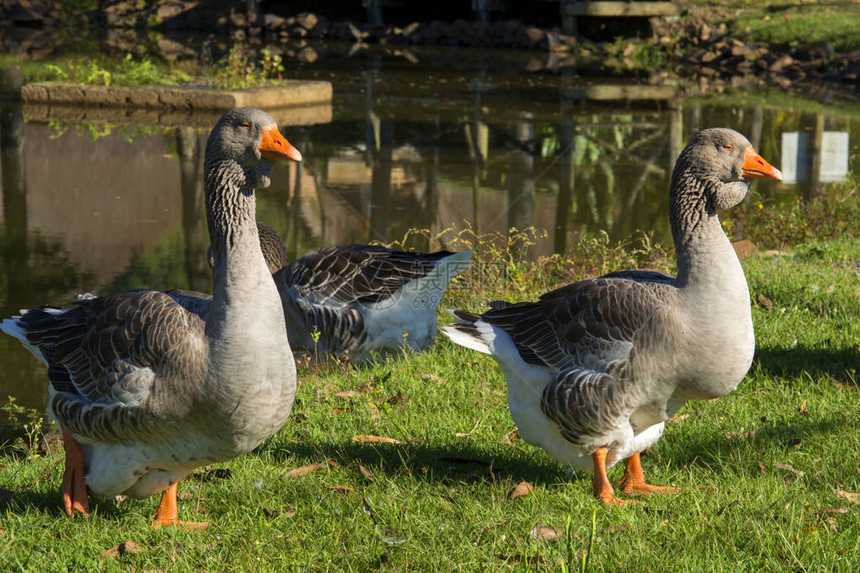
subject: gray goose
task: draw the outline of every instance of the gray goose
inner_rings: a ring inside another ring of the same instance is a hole
[[[21,312],[22,316],[2,321],[2,330],[17,338],[47,366],[50,383],[50,409],[62,430],[66,459],[62,488],[65,513],[89,513],[88,491],[99,496],[123,494],[140,498],[163,492],[153,526],[181,524],[191,527],[203,525],[177,521],[176,483],[198,466],[227,460],[247,452],[275,433],[288,418],[296,391],[296,371],[287,336],[280,298],[261,254],[255,221],[255,188],[268,187],[274,160],[301,160],[301,154],[284,139],[270,115],[253,108],[237,108],[222,115],[207,140],[205,162],[205,191],[208,226],[213,246],[215,273],[213,296],[185,291],[134,290],[101,297],[83,297],[68,308],[44,307]]]
[[[733,130],[716,128],[698,132],[678,158],[670,182],[670,219],[677,255],[677,277],[646,271],[624,271],[574,283],[543,295],[537,302],[496,303],[484,314],[454,311],[459,320],[442,331],[457,344],[492,355],[506,375],[510,412],[524,440],[544,449],[550,456],[577,469],[594,471],[593,494],[606,504],[623,505],[606,477],[606,468],[626,458],[622,492],[630,494],[674,490],[645,483],[639,452],[658,441],[666,421],[688,400],[717,398],[733,390],[750,368],[755,346],[748,288],[740,262],[723,231],[717,213],[740,203],[754,178],[782,179],[781,173],[759,156],[745,137]]]
[[[472,251],[455,252],[443,251],[429,253],[400,251],[378,246],[355,244],[321,248],[289,264],[284,241],[272,227],[258,222],[261,249],[281,295],[291,348],[307,350],[320,356],[348,354],[351,361],[360,362],[378,351],[394,350],[406,347],[419,351],[430,345],[437,331],[437,308],[449,281],[468,266]]]

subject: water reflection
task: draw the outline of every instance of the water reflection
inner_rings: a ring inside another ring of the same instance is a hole
[[[305,154],[303,165],[277,166],[270,189],[260,193],[258,217],[284,234],[291,258],[329,244],[399,239],[414,226],[437,232],[468,223],[480,233],[535,226],[548,230],[548,237],[528,254],[532,256],[564,251],[584,233],[602,230],[619,239],[637,229],[652,229],[658,240],[669,241],[666,189],[674,160],[691,134],[708,126],[730,126],[748,135],[764,157],[781,164],[796,183],[756,183],[758,194],[808,195],[823,182],[838,180],[852,169],[860,140],[860,120],[855,116],[794,111],[786,107],[747,106],[687,98],[675,85],[578,79],[572,73],[550,76],[393,67],[376,58],[337,72],[333,107],[281,120],[284,134]],[[30,108],[0,102],[0,156],[2,162],[2,223],[0,312],[5,317],[28,305],[66,301],[83,291],[102,293],[134,287],[209,289],[202,184],[203,145],[214,118],[187,112],[156,118],[132,112]],[[8,336],[0,337],[0,397],[15,394],[24,405],[42,407],[46,394],[43,371]],[[317,80],[326,76],[318,69],[304,72]],[[90,124],[74,124],[73,117],[85,117]]]

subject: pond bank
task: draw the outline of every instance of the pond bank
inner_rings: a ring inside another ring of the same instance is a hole
[[[42,46],[55,44],[67,23],[107,30],[109,36],[121,36],[129,31],[155,30],[168,34],[174,31],[215,33],[234,42],[283,47],[282,54],[302,61],[313,60],[313,51],[303,49],[311,42],[351,42],[354,52],[374,46],[405,49],[404,58],[412,46],[499,48],[541,53],[546,63],[531,66],[526,71],[569,67],[602,69],[612,72],[664,69],[676,71],[679,76],[709,79],[722,77],[731,81],[773,82],[785,87],[797,82],[824,82],[856,89],[860,86],[860,50],[836,50],[833,43],[807,43],[799,36],[789,47],[756,40],[734,23],[726,10],[697,4],[683,5],[682,17],[672,20],[652,19],[650,34],[628,37],[619,36],[608,43],[559,33],[558,28],[539,27],[516,20],[501,20],[486,24],[463,20],[372,25],[343,19],[331,19],[320,13],[304,12],[289,16],[267,13],[254,19],[236,10],[236,2],[175,0],[147,3],[109,1],[100,3],[100,8],[92,11],[63,11],[58,1],[4,0],[0,5],[0,16],[17,26],[0,28],[0,39],[10,53],[24,52],[37,58]]]

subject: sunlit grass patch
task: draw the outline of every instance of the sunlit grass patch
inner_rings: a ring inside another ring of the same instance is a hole
[[[0,458],[0,568],[15,570],[239,570],[274,571],[385,570],[455,571],[566,570],[611,571],[852,571],[860,548],[860,445],[857,373],[860,333],[860,290],[855,263],[860,241],[851,221],[830,221],[842,234],[830,237],[824,215],[793,244],[779,240],[794,233],[797,221],[785,215],[792,205],[761,210],[775,248],[761,235],[759,252],[742,260],[750,287],[758,349],[751,369],[736,391],[717,400],[688,403],[667,425],[662,439],[642,457],[649,483],[682,487],[679,493],[649,498],[624,509],[604,508],[591,496],[591,474],[570,471],[518,437],[508,411],[505,380],[494,360],[439,339],[426,353],[401,352],[362,367],[343,361],[301,362],[297,400],[286,426],[250,454],[212,468],[201,468],[179,486],[180,518],[212,523],[208,530],[149,529],[157,500],[95,499],[91,518],[68,518],[62,513],[59,491],[63,458],[55,448],[36,456],[5,450]],[[533,262],[519,249],[529,240],[497,236],[484,242],[465,233],[460,242],[419,232],[412,239],[422,248],[475,248],[483,275],[458,278],[441,306],[479,309],[492,298],[535,298],[547,288],[574,279],[637,265],[671,271],[671,249],[639,240],[618,246],[596,236],[562,256]],[[854,212],[858,199],[847,186],[822,200],[822,213]],[[841,210],[827,211],[828,201],[840,201]],[[609,478],[619,479],[622,468],[614,467]],[[514,271],[518,285],[507,284]]]

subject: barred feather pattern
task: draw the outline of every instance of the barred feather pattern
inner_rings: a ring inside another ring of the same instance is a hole
[[[75,434],[90,440],[104,442],[126,442],[130,440],[153,443],[159,440],[170,419],[181,415],[196,392],[202,391],[202,381],[185,378],[180,381],[172,376],[174,371],[201,372],[205,356],[201,353],[204,321],[198,313],[206,309],[208,296],[186,293],[137,290],[80,301],[64,312],[54,313],[39,309],[28,311],[18,321],[26,329],[28,341],[39,348],[48,365],[49,379],[54,391],[50,407],[58,420]],[[167,423],[157,427],[146,422],[153,417]],[[162,399],[163,394],[171,395],[170,401]]]
[[[398,251],[379,246],[359,245],[344,245],[319,249],[290,264],[274,277],[281,290],[288,322],[300,324],[303,328],[293,328],[290,332],[291,345],[323,353],[341,353],[348,350],[353,357],[360,358],[367,350],[385,347],[384,342],[370,338],[368,320],[398,303],[396,298],[407,284],[427,278],[444,259],[455,254],[448,251],[430,253]],[[451,277],[447,276],[439,287],[441,292]],[[419,322],[425,319],[414,311],[414,319]],[[435,303],[430,311],[435,319]],[[312,335],[319,337],[314,342]]]
[[[296,261],[289,266],[285,280],[298,296],[319,304],[327,303],[331,304],[372,303],[381,301],[397,292],[407,283],[427,276],[436,266],[439,260],[454,254],[447,251],[424,253],[397,251],[380,246],[360,245],[343,245],[319,249]]]

